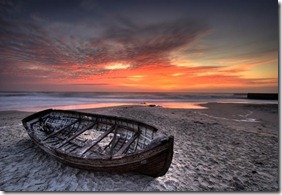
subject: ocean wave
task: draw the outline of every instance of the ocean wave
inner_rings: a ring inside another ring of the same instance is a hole
[[[86,105],[101,104],[103,103],[108,104],[115,103],[120,104],[139,104],[149,102],[156,104],[163,103],[175,103],[212,102],[229,103],[236,102],[234,103],[247,102],[260,102],[257,100],[249,100],[246,98],[246,94],[220,93],[196,93],[174,92],[0,92],[0,110],[21,110],[29,108],[39,108],[37,109],[62,106],[81,105]]]

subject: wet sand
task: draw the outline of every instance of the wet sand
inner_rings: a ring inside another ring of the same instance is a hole
[[[126,117],[145,122],[175,136],[173,161],[166,175],[156,178],[130,173],[119,174],[111,173],[91,172],[70,167],[62,164],[46,154],[42,150],[32,143],[21,123],[22,119],[32,113],[27,112],[9,111],[0,112],[0,191],[7,191],[136,191],[250,191],[279,192],[279,128],[278,105],[232,104],[225,104],[211,103],[204,105],[209,109],[171,109],[159,107],[139,106],[124,106],[83,110],[89,112]]]

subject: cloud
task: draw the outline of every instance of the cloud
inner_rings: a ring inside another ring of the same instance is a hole
[[[62,59],[60,58],[61,52],[58,52],[59,48],[52,44],[52,40],[49,39],[48,34],[35,24],[31,22],[26,21],[6,20],[0,20],[1,29],[0,34],[0,55],[2,59],[14,61],[21,61],[35,63],[39,63],[48,65],[61,64],[63,63]]]
[[[0,20],[1,29],[0,30],[0,58],[1,56],[0,66],[3,66],[3,61],[8,62],[14,65],[19,65],[21,61],[33,65],[57,69],[63,69],[66,71],[74,71],[71,66],[75,64],[83,68],[88,69],[88,71],[80,71],[81,73],[86,72],[91,72],[91,74],[102,74],[112,69],[103,68],[100,64],[130,64],[127,68],[132,68],[155,64],[170,64],[168,56],[169,53],[188,45],[209,29],[208,25],[187,19],[183,19],[171,22],[165,22],[154,24],[138,24],[126,18],[119,17],[116,21],[112,22],[108,21],[107,25],[101,27],[102,34],[96,34],[91,37],[87,36],[83,37],[83,32],[75,32],[70,37],[64,30],[67,26],[69,31],[77,25],[87,25],[82,23],[71,23],[67,24],[63,23],[57,23],[56,25],[50,21],[42,19],[33,14],[28,18],[14,18],[1,15]]]
[[[164,22],[155,24],[139,25],[134,23],[127,19],[123,18],[115,25],[110,27],[106,30],[104,35],[101,41],[105,40],[108,42],[110,42],[112,47],[118,46],[119,47],[116,53],[120,55],[119,60],[131,59],[136,66],[150,64],[169,63],[168,54],[173,51],[178,50],[190,44],[202,34],[206,32],[209,28],[206,24],[194,21],[187,19],[183,19],[175,21],[169,22]],[[93,44],[95,45],[95,41]]]
[[[108,65],[104,67],[104,69],[109,70],[125,69],[126,69],[130,67],[130,65],[128,64],[110,64],[112,65]]]

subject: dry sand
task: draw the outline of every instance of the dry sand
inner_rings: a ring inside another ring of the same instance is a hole
[[[126,117],[139,120],[152,125],[175,136],[174,153],[172,164],[166,175],[158,178],[129,173],[122,174],[91,172],[70,167],[62,164],[49,156],[32,143],[21,123],[21,119],[32,113],[14,111],[0,112],[0,144],[1,148],[0,155],[0,190],[5,191],[262,191],[266,192],[273,191],[279,191],[279,128],[278,105],[223,104],[212,103],[205,105],[209,109],[170,109],[158,107],[134,106],[125,106],[87,110],[89,112]]]

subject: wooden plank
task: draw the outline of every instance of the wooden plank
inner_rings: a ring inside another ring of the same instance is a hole
[[[112,142],[112,146],[110,150],[110,155],[112,155],[113,150],[116,144],[118,143],[119,139],[119,137],[117,141],[116,142],[117,133],[117,129],[115,129],[114,137],[113,138],[111,142]]]
[[[75,121],[64,127],[63,127],[57,131],[50,134],[44,139],[41,141],[44,141],[57,134],[63,131],[64,130],[77,122],[79,121],[77,120]]]
[[[111,127],[96,139],[87,144],[82,148],[81,148],[80,152],[78,152],[79,155],[83,155],[84,154],[94,146],[98,143],[110,133],[114,130],[117,129],[117,125],[114,125]]]
[[[104,151],[113,143],[113,139],[106,145],[108,146],[104,147]]]
[[[112,156],[112,155],[114,151],[114,150],[118,144],[119,144],[123,145],[126,140],[126,139],[119,137],[118,136],[117,140],[112,140],[114,141],[112,145],[110,150],[109,155]]]
[[[93,123],[78,131],[73,135],[67,139],[62,142],[59,146],[58,148],[62,147],[64,145],[70,141],[74,139],[84,132],[88,130],[92,127],[98,123],[99,122],[94,122],[96,123]]]
[[[136,132],[130,139],[129,141],[128,139],[128,142],[114,155],[117,156],[122,155],[130,146],[134,141],[140,134],[140,132]]]

